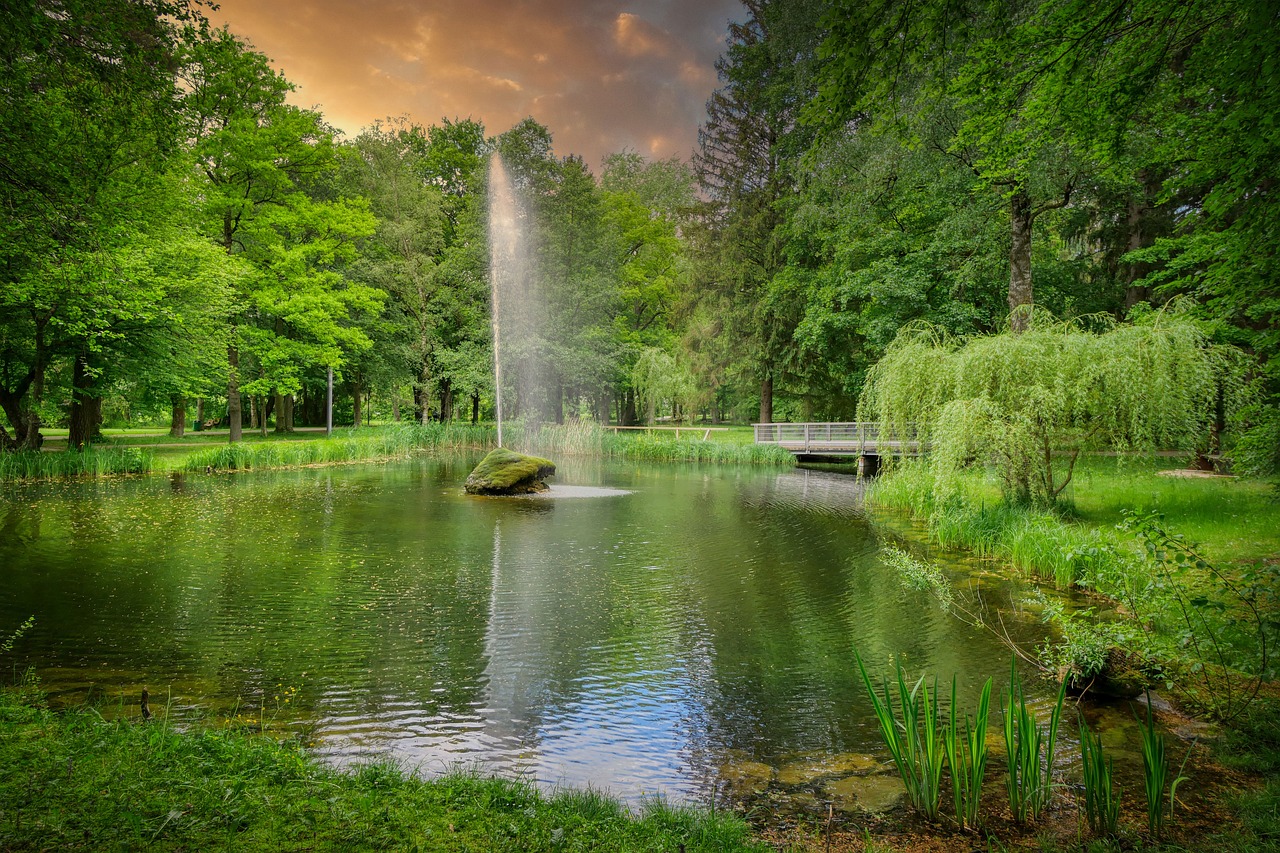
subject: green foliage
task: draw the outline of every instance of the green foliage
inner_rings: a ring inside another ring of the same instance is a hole
[[[1077,457],[1084,449],[1195,449],[1208,433],[1216,392],[1222,382],[1237,388],[1240,384],[1224,366],[1231,356],[1211,347],[1193,323],[1173,315],[1158,315],[1141,324],[1114,326],[1096,334],[1074,324],[1040,324],[1026,332],[956,340],[924,326],[904,329],[870,373],[859,406],[861,419],[878,420],[889,434],[904,434],[916,427],[932,442],[935,490],[941,503],[956,489],[956,475],[975,460],[990,463],[998,470],[1007,501],[1051,506],[1071,481]]]
[[[1017,670],[1015,657],[1011,666],[1010,686],[1002,695],[1003,728],[1008,770],[1006,784],[1010,805],[1015,821],[1022,823],[1028,819],[1037,820],[1051,798],[1054,784],[1053,777],[1058,730],[1065,696],[1066,681],[1060,685],[1055,705],[1050,713],[1047,736],[1041,729],[1035,714],[1028,705]]]
[[[945,736],[938,717],[936,681],[932,691],[922,677],[909,689],[901,664],[897,665],[898,712],[895,712],[887,677],[882,682],[883,699],[877,693],[856,650],[855,657],[861,677],[871,700],[881,734],[905,787],[912,806],[929,819],[937,819],[941,795],[941,777],[945,746]]]
[[[953,676],[948,725],[943,733],[948,766],[950,770],[955,812],[960,827],[976,827],[986,766],[987,750],[986,735],[992,686],[992,679],[988,678],[982,688],[975,718],[964,716],[963,735],[957,721],[957,703],[955,677]]]
[[[1081,717],[1079,728],[1083,775],[1084,801],[1086,818],[1090,828],[1095,834],[1106,837],[1115,836],[1117,829],[1121,799],[1119,790],[1113,790],[1113,762],[1111,757],[1104,754],[1101,736],[1091,731],[1086,721]]]
[[[57,714],[38,708],[9,690],[0,692],[0,835],[14,849],[132,849],[148,847],[224,850],[309,848],[342,849],[599,850],[761,851],[745,823],[725,812],[709,814],[652,800],[636,813],[600,792],[567,790],[543,795],[529,782],[456,772],[426,781],[388,762],[362,765],[345,774],[307,756],[294,739],[282,742],[230,726],[209,725],[178,733],[163,720],[108,720],[91,708]]]
[[[1172,814],[1177,788],[1180,782],[1185,781],[1180,769],[1178,775],[1170,782],[1168,778],[1169,772],[1163,735],[1155,727],[1154,714],[1148,693],[1147,700],[1147,710],[1145,722],[1141,721],[1141,749],[1144,773],[1144,787],[1147,805],[1148,827],[1153,837],[1158,839],[1161,835],[1166,811],[1165,790],[1168,785],[1168,813]]]
[[[0,654],[6,654],[12,651],[15,643],[28,631],[34,626],[35,622],[34,616],[30,616],[19,625],[10,633],[2,639],[0,639]]]
[[[72,449],[62,452],[42,452],[22,451],[0,454],[0,481],[112,476],[123,474],[141,474],[151,472],[155,463],[154,454],[148,450],[132,447],[103,447],[78,450]]]
[[[1166,529],[1158,514],[1130,514],[1121,528],[1135,533],[1142,550],[1138,569],[1124,578],[1112,595],[1125,602],[1135,618],[1153,624],[1171,644],[1163,650],[1168,658],[1181,660],[1184,685],[1198,704],[1219,719],[1230,720],[1242,714],[1257,697],[1263,683],[1273,677],[1271,659],[1276,640],[1276,567],[1264,563],[1228,574],[1204,557],[1195,543]]]
[[[406,457],[422,449],[455,449],[482,447],[493,442],[493,428],[459,424],[433,424],[422,426],[405,424],[396,427],[373,430],[347,430],[344,434],[332,438],[303,441],[243,443],[227,444],[194,452],[183,461],[182,469],[190,472],[247,470],[295,467],[317,464],[334,464]]]
[[[923,562],[904,550],[890,545],[886,545],[881,548],[880,556],[882,561],[896,570],[899,574],[905,587],[929,592],[945,611],[950,611],[955,600],[950,581],[936,564]]]

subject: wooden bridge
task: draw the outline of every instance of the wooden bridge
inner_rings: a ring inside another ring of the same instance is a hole
[[[846,456],[859,458],[859,473],[873,473],[878,467],[879,457],[886,455],[916,456],[928,449],[918,438],[914,426],[904,435],[882,435],[879,422],[851,422],[846,423],[777,423],[753,425],[755,442],[761,444],[775,444],[799,456]]]

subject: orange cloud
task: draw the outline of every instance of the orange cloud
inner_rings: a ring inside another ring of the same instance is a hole
[[[552,130],[557,154],[578,153],[594,164],[610,153],[628,148],[660,157],[691,154],[706,100],[716,85],[714,67],[729,20],[743,14],[736,0],[690,0],[676,4],[654,0],[523,0],[370,0],[358,4],[340,0],[224,0],[213,18],[249,40],[299,87],[293,102],[320,108],[329,122],[351,135],[381,118],[404,115],[428,125],[452,117],[481,119],[490,134],[500,133],[530,115]]]

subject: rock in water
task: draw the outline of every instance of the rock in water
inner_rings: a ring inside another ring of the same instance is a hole
[[[489,453],[470,474],[464,484],[465,493],[481,495],[515,495],[541,492],[550,489],[542,480],[555,474],[555,464],[546,459],[522,454],[503,448],[497,448]]]

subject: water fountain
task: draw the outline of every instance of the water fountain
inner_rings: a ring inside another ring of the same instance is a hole
[[[521,211],[514,187],[499,154],[495,152],[490,162],[488,210],[490,254],[491,314],[498,447],[485,457],[469,475],[464,487],[468,494],[503,495],[535,493],[548,490],[543,479],[555,473],[555,465],[548,460],[519,453],[505,447],[503,425],[502,331],[513,328],[510,319],[521,316],[526,299],[511,299],[514,295],[523,291],[531,273],[521,220]]]

